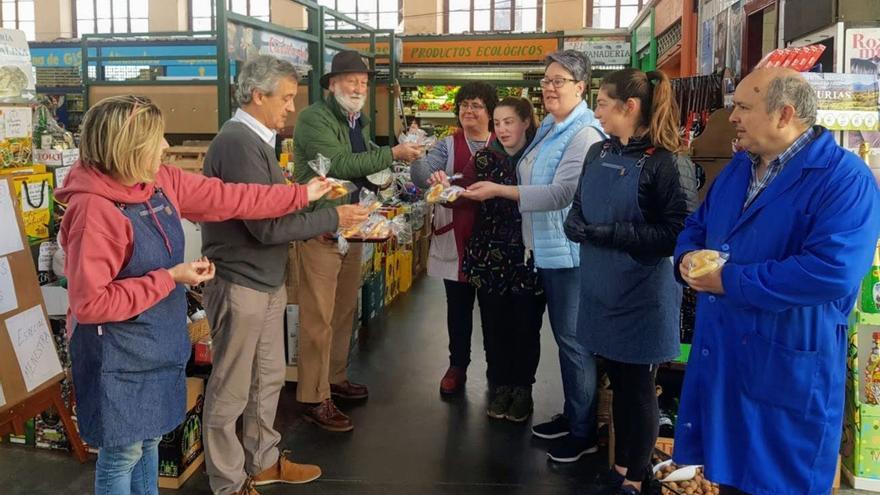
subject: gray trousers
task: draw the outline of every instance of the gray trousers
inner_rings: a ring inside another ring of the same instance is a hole
[[[284,285],[271,293],[262,292],[228,282],[218,277],[208,283],[204,291],[204,302],[211,329],[213,345],[213,371],[207,385],[203,416],[203,439],[206,456],[206,467],[212,492],[217,495],[227,495],[239,490],[249,475],[257,475],[277,462],[279,456],[278,445],[282,436],[273,428],[281,389],[284,385],[285,371],[283,317],[287,300],[286,290]],[[243,436],[240,442],[236,433],[236,421],[243,414]]]

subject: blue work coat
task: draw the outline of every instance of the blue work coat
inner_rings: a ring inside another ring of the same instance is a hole
[[[821,128],[818,137],[786,164],[781,172],[744,212],[743,207],[752,173],[750,160],[745,153],[739,153],[716,179],[703,205],[688,219],[675,252],[676,266],[684,253],[705,248],[729,253],[730,259],[721,274],[726,295],[699,294],[692,352],[687,366],[676,429],[674,459],[681,464],[705,464],[707,478],[752,494],[830,494],[841,437],[844,397],[847,318],[854,305],[859,284],[869,267],[880,227],[880,192],[866,164],[836,144],[831,133]]]

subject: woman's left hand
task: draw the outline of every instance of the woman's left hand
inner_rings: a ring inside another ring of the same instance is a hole
[[[476,201],[483,201],[500,196],[501,190],[501,186],[495,183],[487,181],[480,181],[471,185],[462,193],[462,197]]]

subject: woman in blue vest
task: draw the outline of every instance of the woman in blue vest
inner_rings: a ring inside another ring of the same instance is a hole
[[[584,99],[588,93],[591,68],[589,60],[582,52],[566,50],[550,54],[541,84],[544,104],[548,114],[518,164],[518,185],[503,185],[490,182],[478,182],[469,187],[466,197],[477,200],[499,197],[517,201],[522,215],[523,240],[538,269],[546,295],[551,326],[558,346],[565,402],[563,412],[549,422],[532,427],[536,436],[547,439],[562,439],[550,446],[548,456],[556,462],[574,462],[587,453],[597,452],[595,411],[596,375],[594,359],[578,340],[576,331],[578,296],[579,249],[565,237],[562,226],[572,202],[586,153],[591,145],[604,139],[605,135]]]
[[[673,275],[672,256],[678,234],[695,206],[696,184],[693,164],[676,154],[680,147],[678,112],[669,79],[661,71],[647,73],[634,69],[625,69],[606,76],[600,88],[595,114],[611,137],[589,149],[574,202],[565,224],[565,235],[581,245],[580,288],[578,332],[588,352],[604,357],[613,392],[613,410],[615,430],[615,464],[600,482],[618,493],[633,495],[640,493],[642,480],[649,474],[651,457],[659,428],[659,413],[654,381],[657,365],[675,358],[679,352],[679,321],[681,291]]]

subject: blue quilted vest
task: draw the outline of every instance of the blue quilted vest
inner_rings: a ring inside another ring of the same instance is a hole
[[[523,155],[525,158],[536,145],[542,146],[532,166],[530,185],[551,185],[562,156],[573,137],[586,126],[594,126],[602,136],[606,136],[598,121],[586,103],[582,101],[564,121],[555,125],[553,116],[549,115],[544,119],[533,140]],[[524,213],[531,216],[534,244],[535,265],[539,268],[548,269],[558,269],[579,267],[579,246],[569,241],[563,231],[563,224],[571,206],[560,210]]]

